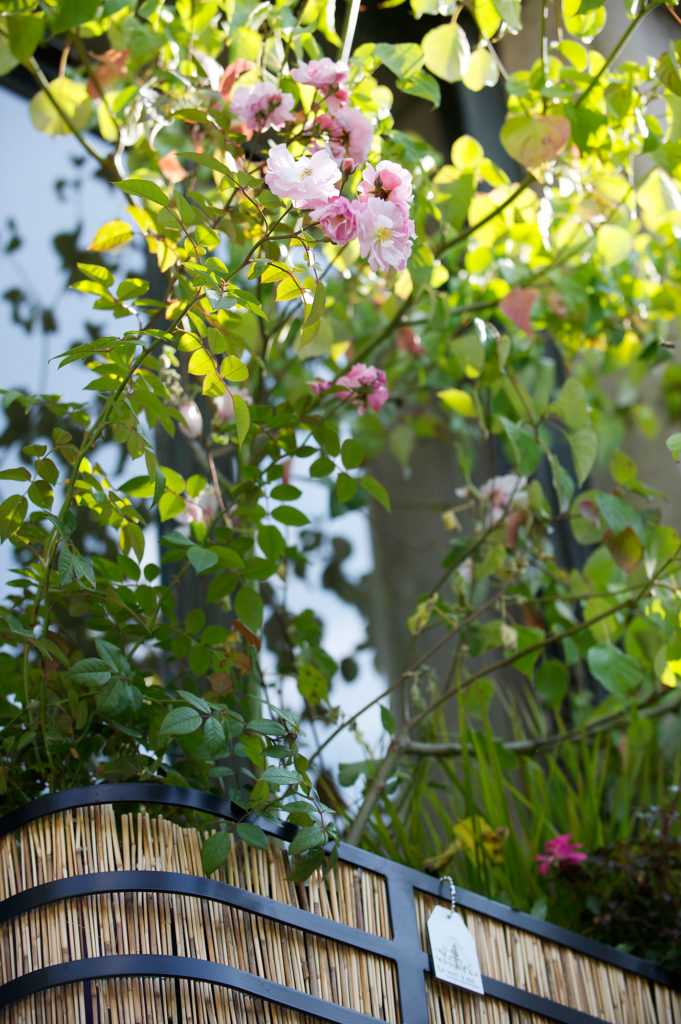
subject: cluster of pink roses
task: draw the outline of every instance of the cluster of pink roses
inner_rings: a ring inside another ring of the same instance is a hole
[[[357,407],[360,412],[365,412],[369,409],[377,412],[385,403],[389,397],[385,372],[378,368],[360,363],[356,363],[349,371],[333,382],[318,380],[311,382],[310,386],[314,394],[319,395],[334,387],[338,388],[337,397],[344,401],[350,402]]]
[[[409,215],[412,185],[410,172],[388,159],[365,168],[356,199],[350,200],[340,194],[337,183],[341,176],[339,168],[325,150],[295,159],[283,143],[271,148],[265,171],[265,181],[274,194],[292,200],[296,208],[309,209],[312,221],[318,223],[327,238],[337,244],[345,244],[355,238],[359,240],[360,251],[374,270],[384,272],[391,269],[404,270],[411,252],[415,226]],[[409,200],[401,199],[408,194]]]
[[[342,246],[357,237],[361,254],[375,271],[403,270],[411,253],[415,225],[409,215],[412,196],[412,178],[410,172],[388,159],[365,168],[356,198],[351,200],[342,195],[339,186],[341,179],[366,161],[373,141],[373,125],[361,111],[348,105],[347,79],[348,69],[346,63],[325,58],[302,64],[291,73],[298,83],[314,87],[326,105],[328,111],[317,115],[312,128],[313,139],[309,155],[294,156],[283,142],[271,146],[265,169],[265,181],[274,195],[290,200],[297,209],[307,210],[329,240]],[[235,88],[230,101],[232,111],[248,132],[263,132],[269,129],[279,130],[295,119],[292,96],[269,82]]]

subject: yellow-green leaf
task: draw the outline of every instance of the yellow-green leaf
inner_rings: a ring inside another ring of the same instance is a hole
[[[514,115],[506,119],[500,134],[501,141],[508,154],[524,166],[530,168],[554,159],[560,154],[569,141],[571,132],[570,122],[566,117],[559,115],[533,116],[523,115]]]
[[[632,250],[633,241],[631,233],[626,228],[606,224],[599,228],[596,239],[596,247],[598,254],[606,267],[612,267],[624,261]]]
[[[479,47],[472,54],[470,60],[462,78],[464,85],[471,91],[478,92],[487,87],[493,87],[499,79],[499,67],[497,61],[486,47]]]
[[[237,435],[238,444],[242,445],[248,433],[250,426],[250,412],[249,407],[245,400],[237,394],[232,392],[231,395],[233,403]]]
[[[422,41],[422,46],[425,64],[429,71],[446,81],[452,83],[460,80],[465,72],[470,58],[470,46],[464,30],[456,24],[451,23],[435,27],[425,35]]]
[[[448,388],[437,392],[438,396],[445,406],[449,409],[464,417],[475,417],[477,414],[475,403],[471,395],[466,390],[455,388]]]
[[[36,129],[50,135],[70,134],[71,129],[56,108],[63,112],[75,128],[80,131],[86,128],[92,111],[92,104],[85,85],[62,76],[53,80],[49,85],[47,90],[42,90],[33,97],[29,105],[30,116]]]
[[[133,230],[130,224],[120,219],[115,219],[104,224],[97,232],[93,240],[88,247],[91,251],[100,252],[106,251],[121,246],[128,244],[134,236]]]
[[[221,375],[227,380],[235,382],[242,382],[248,379],[249,373],[248,368],[237,356],[229,355],[223,359],[220,369]]]
[[[188,367],[188,372],[193,375],[202,376],[211,373],[215,373],[215,366],[213,360],[205,349],[200,348],[193,352],[189,360]]]

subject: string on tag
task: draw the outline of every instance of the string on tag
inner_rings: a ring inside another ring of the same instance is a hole
[[[440,877],[440,885],[445,882],[449,882],[450,892],[450,897],[451,903],[449,916],[452,917],[456,911],[456,887],[452,877],[448,875]]]

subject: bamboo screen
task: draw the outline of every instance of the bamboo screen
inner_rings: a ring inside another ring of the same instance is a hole
[[[460,894],[460,907],[476,940],[487,993],[483,998],[434,980],[429,971],[425,922],[437,899],[437,880],[344,845],[336,870],[313,875],[305,885],[294,885],[287,876],[286,844],[274,838],[266,851],[233,842],[228,863],[207,882],[201,879],[201,833],[144,811],[117,814],[112,803],[48,813],[10,831],[0,825],[0,1005],[0,1024],[272,1024],[308,1024],[321,1019],[343,1024],[449,1024],[454,1021],[488,1024],[522,1024],[610,1022],[614,1024],[681,1024],[681,995],[661,971],[470,894]],[[45,967],[105,963],[127,956],[168,958],[170,966],[204,964],[209,971],[234,973],[214,984],[191,976],[144,977],[92,975],[44,990],[11,989],[38,971],[48,987],[56,983]],[[46,894],[51,884],[64,879],[77,886],[103,879],[96,895]],[[146,881],[139,891],[106,891],[113,879],[127,873],[119,889],[127,890],[133,872]],[[178,892],[175,886],[188,878],[220,896]]]

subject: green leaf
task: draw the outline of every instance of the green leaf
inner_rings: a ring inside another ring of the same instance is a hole
[[[356,495],[358,484],[356,479],[345,473],[341,473],[336,482],[335,492],[338,499],[341,503],[346,504],[352,500]]]
[[[211,707],[209,703],[201,697],[186,690],[178,690],[178,695],[190,705],[203,714],[211,714]]]
[[[214,755],[221,753],[225,747],[225,735],[223,725],[214,717],[210,717],[204,722],[203,731],[204,741],[210,753]]]
[[[255,719],[247,723],[247,727],[248,731],[261,735],[275,737],[280,737],[286,734],[286,730],[280,723],[270,719]]]
[[[371,475],[368,474],[363,477],[359,478],[360,487],[373,497],[380,505],[388,511],[391,510],[390,496],[384,485]]]
[[[398,78],[396,85],[399,90],[408,95],[412,95],[424,99],[432,104],[434,109],[439,108],[441,101],[441,90],[438,81],[425,70],[421,70],[416,74],[408,77]]]
[[[280,531],[274,525],[263,525],[258,531],[258,542],[265,556],[271,561],[276,563],[283,557],[286,551],[286,543]]]
[[[309,524],[309,520],[307,516],[298,509],[291,506],[279,506],[272,511],[272,517],[285,525],[301,527]]]
[[[536,670],[534,683],[538,693],[549,706],[555,709],[559,708],[567,693],[569,680],[568,669],[564,663],[555,659],[545,659]]]
[[[268,845],[268,840],[264,831],[258,826],[249,822],[241,822],[236,827],[236,832],[239,838],[251,846],[261,849],[267,849]]]
[[[160,725],[159,732],[160,736],[175,736],[191,734],[199,729],[202,723],[202,718],[195,708],[185,706],[174,708],[167,713]]]
[[[317,825],[299,828],[289,847],[289,853],[294,856],[302,854],[311,849],[323,846],[326,841],[326,837],[325,833],[321,827]]]
[[[389,734],[394,735],[396,728],[396,723],[395,718],[391,710],[387,706],[381,705],[380,708],[380,716],[383,727]]]
[[[346,439],[341,446],[341,455],[343,463],[346,469],[352,469],[360,467],[365,460],[366,454],[363,445],[358,441],[351,439]]]
[[[666,445],[675,460],[681,459],[681,433],[674,433],[667,438]]]
[[[300,782],[301,776],[297,771],[290,769],[271,766],[267,768],[260,778],[263,781],[271,785],[279,786],[284,785],[296,785]]]
[[[45,24],[45,18],[43,13],[10,15],[5,22],[8,33],[9,48],[18,61],[23,63],[32,57],[43,36]]]
[[[134,238],[134,233],[130,224],[125,221],[119,219],[115,219],[104,224],[97,232],[94,238],[88,247],[90,251],[100,252],[107,251],[127,244]]]
[[[169,203],[169,199],[159,186],[149,181],[141,179],[131,179],[126,181],[116,182],[117,187],[118,187],[127,194],[146,199],[156,203],[165,208]]]
[[[218,555],[214,551],[194,545],[188,549],[187,556],[195,571],[198,575],[212,568],[218,563],[219,559]]]
[[[27,481],[31,479],[31,475],[28,469],[24,467],[18,467],[16,468],[12,468],[0,471],[0,480]]]
[[[645,527],[641,515],[637,510],[615,495],[600,492],[595,495],[595,502],[608,527],[613,533],[618,534],[629,528],[635,532],[641,541],[645,541]]]
[[[62,76],[52,80],[49,84],[48,89],[39,91],[30,101],[29,110],[34,127],[41,132],[52,135],[71,133],[71,128],[57,110],[57,105],[77,130],[82,131],[87,127],[92,111],[92,104],[85,85]]]
[[[3,540],[9,539],[19,528],[22,524],[28,511],[28,503],[26,498],[22,495],[11,495],[0,504],[0,539]]]
[[[251,419],[249,406],[245,400],[239,395],[235,393],[231,393],[232,400],[233,404],[235,421],[237,430],[237,440],[240,447],[243,444],[249,431]]]
[[[103,659],[95,658],[85,658],[75,663],[69,670],[69,675],[76,683],[84,685],[103,685],[110,679],[112,674],[111,669]]]
[[[236,614],[239,619],[251,632],[256,633],[261,629],[263,618],[263,602],[260,594],[256,591],[249,587],[242,587],[239,591],[234,602],[234,609]]]
[[[209,837],[204,843],[202,849],[202,865],[204,874],[208,876],[212,874],[226,862],[229,856],[230,844],[230,837],[227,831],[221,830]]]
[[[68,31],[94,18],[96,12],[101,0],[59,0],[56,11],[56,15],[51,27],[52,34],[57,35]]]
[[[131,667],[129,661],[121,650],[113,644],[98,636],[95,640],[95,646],[99,655],[103,660],[114,672],[125,676],[131,672]]]
[[[429,71],[446,81],[450,83],[460,81],[467,67],[470,57],[470,47],[465,31],[458,24],[451,23],[435,27],[425,35],[422,41],[422,47],[425,64]]]
[[[567,510],[574,492],[574,483],[572,477],[562,465],[554,453],[550,452],[548,456],[552,479],[560,511],[563,512]]]
[[[613,644],[604,644],[591,647],[587,655],[587,663],[592,674],[608,691],[616,696],[623,697],[629,696],[638,690],[645,678],[645,674],[639,663],[632,657],[626,654]]]
[[[569,377],[561,389],[557,398],[551,406],[552,411],[562,418],[568,428],[574,430],[590,426],[591,422],[586,393],[581,383],[573,377]]]
[[[591,471],[595,462],[598,451],[598,436],[594,431],[588,428],[583,428],[568,435],[569,442],[578,482],[580,486],[585,482]]]
[[[330,683],[326,675],[315,665],[310,662],[300,662],[297,667],[298,690],[312,708],[328,697]]]
[[[529,476],[535,471],[542,457],[542,450],[535,438],[533,431],[528,425],[514,422],[501,415],[499,418],[512,450],[514,467],[520,475]]]
[[[521,15],[522,5],[522,0],[492,0],[493,5],[498,14],[512,32],[517,33],[522,29],[522,19]]]

